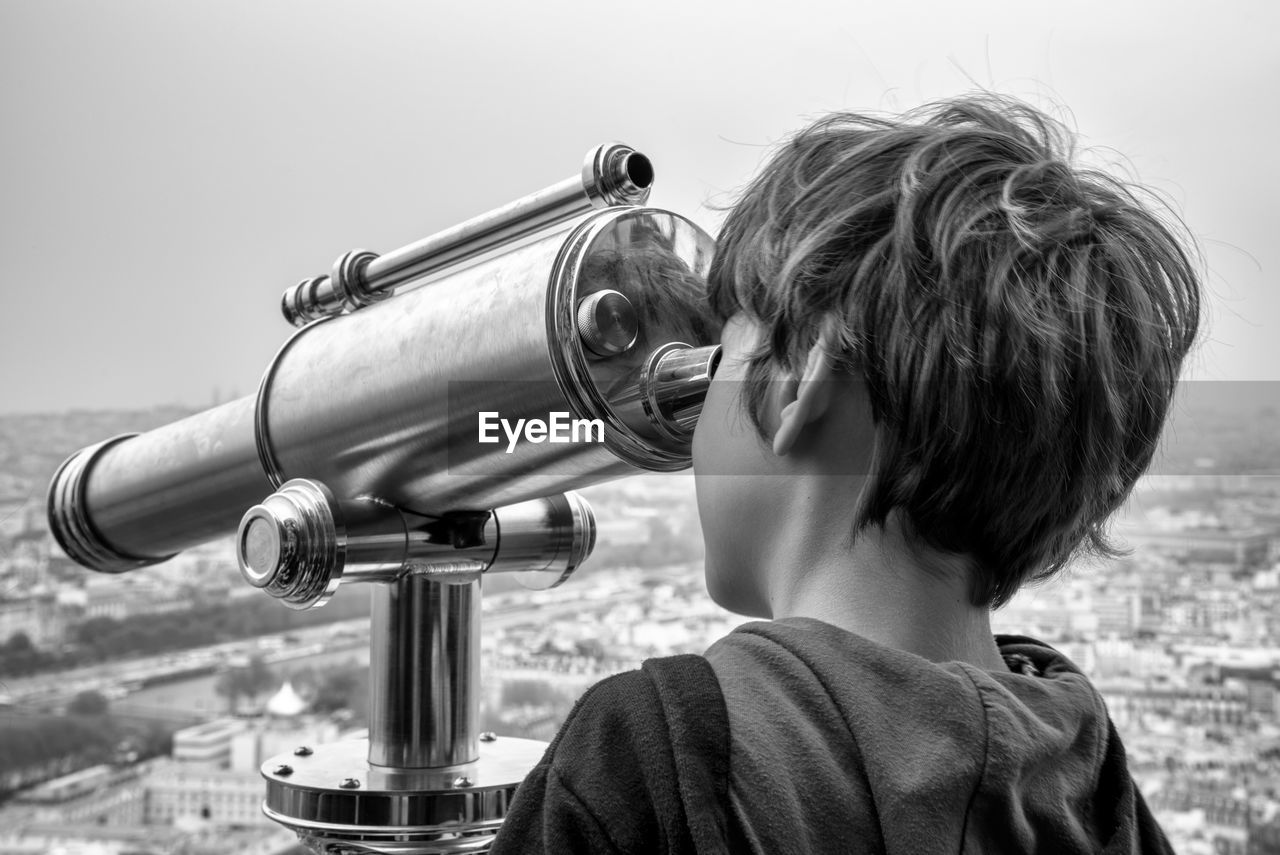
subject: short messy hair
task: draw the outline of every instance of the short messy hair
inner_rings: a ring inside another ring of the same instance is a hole
[[[1074,134],[1034,107],[1013,99],[982,95],[946,100],[891,119],[843,112],[820,119],[783,144],[727,215],[708,280],[712,309],[723,320],[742,310],[764,327],[763,345],[747,359],[743,398],[758,431],[765,385],[777,365],[797,372],[821,335],[838,367],[865,380],[876,428],[876,448],[852,532],[883,525],[895,508],[916,540],[972,560],[970,599],[976,605],[1000,606],[1028,581],[1049,577],[1079,552],[1115,556],[1104,526],[1152,460],[1185,357],[1198,335],[1201,284],[1193,245],[1177,217],[1143,188],[1076,164]]]

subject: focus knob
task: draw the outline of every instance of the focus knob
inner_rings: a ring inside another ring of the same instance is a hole
[[[578,331],[584,347],[592,353],[601,357],[613,356],[624,352],[633,346],[638,338],[639,324],[635,309],[626,296],[616,290],[604,289],[589,295],[579,302],[576,317]]]

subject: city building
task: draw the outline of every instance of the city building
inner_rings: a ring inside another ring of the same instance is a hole
[[[1236,568],[1260,567],[1267,561],[1275,534],[1273,530],[1265,528],[1237,530],[1194,529],[1174,530],[1142,527],[1124,527],[1116,531],[1128,546],[1190,561],[1228,564]]]
[[[1153,684],[1131,685],[1106,684],[1104,693],[1113,716],[1118,721],[1141,722],[1149,715],[1189,724],[1228,726],[1241,726],[1245,721],[1249,700],[1247,690],[1236,682],[1225,685],[1191,686]]]
[[[201,763],[189,764],[174,760],[153,768],[147,777],[148,797],[146,823],[154,825],[176,825],[182,827],[197,827],[201,822],[229,828],[270,827],[271,823],[261,812],[264,788],[261,777],[238,770],[208,768]]]
[[[234,737],[249,730],[246,721],[235,719],[219,719],[176,731],[173,738],[173,759],[191,769],[201,768],[214,769],[227,768],[230,764]]]
[[[27,593],[0,599],[0,645],[20,633],[25,635],[36,648],[56,647],[62,643],[67,628],[63,611],[59,608],[56,594],[49,588],[37,592]]]
[[[7,806],[0,810],[0,827],[20,821],[61,825],[129,826],[144,824],[147,812],[147,795],[146,776],[152,764],[139,764],[126,768],[98,765],[49,781],[17,794]]]

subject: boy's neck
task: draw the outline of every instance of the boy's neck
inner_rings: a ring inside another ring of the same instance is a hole
[[[938,662],[961,661],[988,670],[1006,669],[992,635],[989,608],[970,605],[966,572],[961,561],[908,544],[894,515],[884,529],[872,528],[861,533],[850,550],[847,541],[792,544],[799,552],[796,560],[774,562],[774,567],[790,569],[774,576],[770,596],[773,618],[811,617],[847,630],[881,644]]]

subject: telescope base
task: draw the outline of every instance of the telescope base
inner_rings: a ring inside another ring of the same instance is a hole
[[[368,739],[353,739],[279,755],[265,762],[260,770],[268,785],[263,810],[267,817],[295,831],[306,846],[319,855],[438,855],[487,852],[520,783],[540,760],[549,744],[545,742],[484,734],[479,744],[479,758],[471,763],[439,768],[395,769],[368,763]]]

